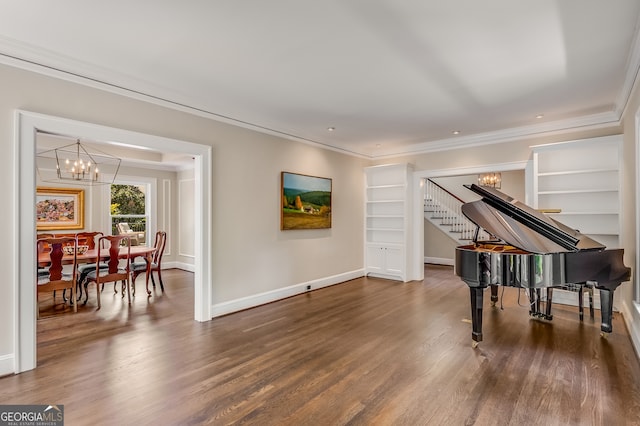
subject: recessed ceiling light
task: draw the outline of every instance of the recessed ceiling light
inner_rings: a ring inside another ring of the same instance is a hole
[[[540,119],[544,117],[544,114],[538,114],[534,117],[537,119]]]
[[[455,130],[451,132],[453,133],[451,134],[458,135],[461,133],[459,130]]]
[[[378,142],[375,146],[377,147],[375,148],[380,148],[382,145],[379,143]]]
[[[329,127],[328,126],[327,131],[332,132],[335,130],[335,127]]]

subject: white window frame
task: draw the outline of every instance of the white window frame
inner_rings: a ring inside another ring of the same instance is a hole
[[[157,216],[158,212],[157,199],[157,179],[148,177],[124,176],[118,176],[112,184],[124,185],[145,186],[146,190],[145,199],[145,215],[147,218],[147,225],[145,235],[145,245],[153,244],[151,237],[155,235],[157,228]],[[103,199],[109,200],[104,213],[104,223],[108,225],[109,233],[113,228],[112,217],[110,212],[111,190],[111,185],[104,185],[104,192]],[[134,217],[138,215],[126,215]]]

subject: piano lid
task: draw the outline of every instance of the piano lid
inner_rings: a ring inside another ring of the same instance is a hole
[[[522,203],[496,189],[481,187],[474,184],[463,186],[484,197],[480,200],[462,205],[462,213],[475,224],[510,245],[529,252],[538,253],[574,252],[584,250],[603,250],[605,246]]]

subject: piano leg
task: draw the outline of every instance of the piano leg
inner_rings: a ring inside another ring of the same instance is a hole
[[[470,287],[471,308],[472,310],[471,314],[472,318],[472,339],[473,341],[472,346],[475,347],[483,340],[482,331],[483,300],[483,294],[484,288],[480,287]]]
[[[553,288],[550,287],[546,289],[547,295],[545,309],[545,319],[550,321],[553,319],[553,315],[551,314],[552,306],[552,300]]]
[[[593,320],[594,316],[594,283],[588,281],[587,284],[588,293],[589,301],[590,316]]]
[[[583,321],[584,315],[584,292],[585,288],[581,283],[578,288],[578,297],[579,317],[580,321]]]
[[[544,313],[542,307],[542,288],[529,288],[530,306],[529,315],[537,318],[541,318],[547,320],[552,320],[553,317],[551,313],[552,301],[551,302],[552,292],[552,288],[546,288],[547,294],[547,300]]]
[[[529,288],[530,307],[529,314],[530,316],[539,317],[540,315],[540,289]]]
[[[604,333],[612,333],[612,314],[613,292],[607,289],[600,288],[601,318],[601,335],[605,336]]]
[[[498,286],[496,285],[490,285],[491,295],[491,306],[495,306],[498,300]]]

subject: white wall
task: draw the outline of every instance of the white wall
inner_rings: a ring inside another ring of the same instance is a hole
[[[624,126],[623,141],[623,151],[622,226],[621,239],[625,253],[624,258],[626,266],[632,267],[632,284],[625,284],[615,293],[615,298],[621,301],[620,306],[637,353],[640,354],[640,305],[634,299],[634,287],[638,282],[636,277],[640,260],[638,250],[639,240],[637,224],[640,219],[640,212],[638,208],[637,194],[640,177],[639,163],[640,157],[638,150],[640,142],[640,135],[637,129],[640,124],[640,86],[636,84],[624,112],[623,121]]]
[[[176,248],[175,252],[176,266],[186,270],[193,270],[195,259],[195,239],[193,217],[192,211],[195,207],[195,178],[193,170],[186,170],[178,173],[177,182],[177,191],[176,198],[177,206],[176,210],[177,216],[177,231],[175,234],[175,244]]]

